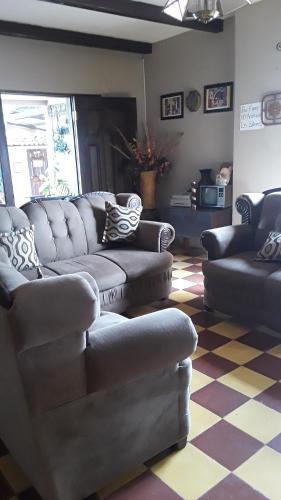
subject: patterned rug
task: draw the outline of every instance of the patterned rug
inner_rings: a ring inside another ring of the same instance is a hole
[[[197,499],[212,500],[258,500],[263,499],[280,500],[281,494],[281,340],[258,331],[247,325],[239,324],[228,317],[203,311],[203,278],[201,270],[202,259],[178,254],[174,255],[173,274],[173,289],[168,300],[155,303],[130,312],[132,317],[169,307],[176,307],[191,316],[199,335],[198,349],[193,357],[193,371],[192,392],[190,405],[192,420],[192,427],[186,448],[177,452],[168,451],[125,475],[99,492],[100,499],[121,500],[193,500]],[[24,475],[8,453],[4,445],[0,441],[0,500],[40,500],[39,496],[29,485]]]

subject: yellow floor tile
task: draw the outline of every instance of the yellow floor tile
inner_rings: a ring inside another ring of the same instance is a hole
[[[117,479],[113,481],[108,484],[98,492],[98,494],[101,500],[105,499],[115,491],[134,479],[144,473],[147,469],[148,468],[143,465],[139,465],[139,466],[133,469],[127,473],[122,475]]]
[[[219,323],[209,328],[209,330],[215,331],[214,332],[225,336],[234,340],[238,338],[249,331],[251,329],[249,328],[237,323],[230,320],[228,320]]]
[[[180,309],[182,311],[189,316],[191,316],[201,311],[198,309],[183,303],[176,306],[176,308]]]
[[[281,494],[281,454],[268,447],[264,447],[244,463],[237,469],[235,471],[235,475],[249,484],[252,488],[256,489],[269,499],[272,500],[280,500]]]
[[[16,494],[20,493],[30,487],[30,483],[23,473],[21,469],[14,461],[11,455],[4,455],[0,460],[0,470],[7,481],[11,485],[13,489]]]
[[[235,341],[231,341],[224,345],[219,347],[212,352],[222,357],[241,365],[247,363],[261,354],[262,354],[262,351],[243,344],[239,342]]]
[[[197,332],[198,333],[203,332],[201,331],[205,330],[205,328],[199,325],[195,324],[194,325],[194,326]]]
[[[173,291],[169,296],[169,299],[181,303],[197,298],[198,296],[190,292],[183,290]]]
[[[147,306],[141,306],[134,309],[132,309],[128,310],[128,315],[132,317],[137,317],[157,311],[156,310],[156,309],[150,306],[146,305]]]
[[[175,279],[177,280],[173,280],[173,285],[172,283],[173,288],[178,288],[176,289],[182,290],[189,287],[194,286],[194,282],[191,282],[185,279]]]
[[[188,260],[189,257],[187,255],[183,254],[176,254],[173,259],[175,260],[173,261],[181,261]]]
[[[192,354],[191,358],[193,359],[191,360],[194,360],[204,355],[205,353],[206,355],[209,351],[199,346],[198,345],[196,351]]]
[[[235,410],[225,417],[225,420],[232,424],[241,430],[249,434],[263,443],[266,444],[268,443],[281,432],[281,415],[276,411],[254,400],[250,400]]]
[[[190,400],[189,406],[191,418],[191,428],[190,432],[188,436],[188,440],[190,441],[203,432],[215,424],[220,420],[220,417],[211,412],[195,402]]]
[[[185,278],[194,274],[192,272],[181,269],[177,269],[172,272],[172,277],[177,279],[181,279]]]
[[[222,466],[189,443],[183,450],[174,453],[157,464],[152,467],[152,472],[162,480],[166,484],[186,500],[193,500],[197,499],[211,488],[221,481],[228,473],[227,469]]]
[[[266,389],[273,385],[276,382],[272,379],[251,370],[242,366],[237,368],[228,374],[224,375],[218,379],[220,382],[233,389],[238,391],[247,396],[252,398],[256,396]]]
[[[178,262],[173,262],[172,267],[176,269],[180,269],[187,268],[192,266],[192,264],[188,264],[187,262],[176,261]]]
[[[193,393],[209,384],[209,383],[213,382],[213,379],[210,377],[202,373],[197,370],[193,369],[192,372],[191,391],[191,393]]]
[[[278,345],[268,351],[268,353],[275,356],[279,358],[281,358],[281,344],[279,345]]]

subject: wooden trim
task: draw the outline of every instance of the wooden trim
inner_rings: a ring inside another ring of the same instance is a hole
[[[181,22],[163,13],[162,8],[156,5],[146,3],[138,1],[124,0],[44,0],[39,1],[68,6],[110,14],[142,20],[180,27],[209,32],[216,33],[223,31],[223,21],[219,19],[215,20],[208,24],[204,24],[194,20],[189,20]]]
[[[4,21],[0,21],[0,35],[9,36],[60,43],[82,46],[92,47],[104,49],[145,54],[152,54],[152,44],[144,42],[123,39],[84,33],[59,29],[49,28],[27,24]]]
[[[1,95],[0,97],[0,167],[2,171],[3,180],[6,205],[13,206],[14,204],[14,197],[12,180],[10,166],[8,150],[6,135],[5,125],[4,121],[2,104]]]

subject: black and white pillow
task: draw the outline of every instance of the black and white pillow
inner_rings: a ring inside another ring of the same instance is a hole
[[[113,204],[107,201],[105,203],[106,217],[106,221],[102,241],[104,243],[126,241],[133,241],[135,237],[135,233],[139,224],[142,207],[136,208],[125,207],[118,205]]]
[[[281,233],[277,232],[271,231],[262,247],[258,252],[255,260],[262,261],[281,261]]]
[[[13,267],[17,269],[18,271],[22,271],[34,268],[34,267],[39,268],[40,262],[36,251],[34,237],[34,225],[24,227],[19,230],[12,231],[8,233],[0,233],[0,246],[4,248]]]

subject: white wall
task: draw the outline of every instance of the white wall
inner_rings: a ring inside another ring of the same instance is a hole
[[[281,52],[276,51],[276,43],[281,40],[280,24],[281,20],[281,0],[265,0],[250,8],[243,9],[236,14],[235,75],[235,118],[234,141],[234,197],[244,192],[259,192],[271,188],[281,186],[281,126],[269,126],[261,130],[240,132],[239,127],[240,105],[242,104],[260,101],[263,95],[272,91],[281,91]],[[235,214],[235,221],[239,220],[238,214]]]
[[[154,44],[152,55],[145,56],[147,99],[147,105],[149,122],[153,129],[160,133],[172,133],[176,131],[184,132],[181,142],[173,154],[174,166],[172,172],[165,178],[161,179],[158,189],[159,204],[164,205],[168,203],[170,194],[181,193],[189,187],[192,180],[199,180],[199,168],[212,168],[217,170],[221,163],[225,161],[233,161],[233,112],[210,114],[203,114],[203,89],[204,85],[234,80],[234,23],[232,19],[225,22],[225,29],[223,33],[214,34],[192,31],[165,41]],[[202,95],[202,106],[200,111],[191,113],[185,106],[185,115],[183,119],[160,121],[160,95],[176,91],[185,91],[185,97],[189,90],[196,88]]]
[[[131,54],[115,51],[82,47],[0,36],[0,89],[11,91],[30,91],[68,93],[85,93],[118,96],[129,96],[137,98],[139,124],[143,122],[144,99],[143,90],[142,57],[137,54]]]

